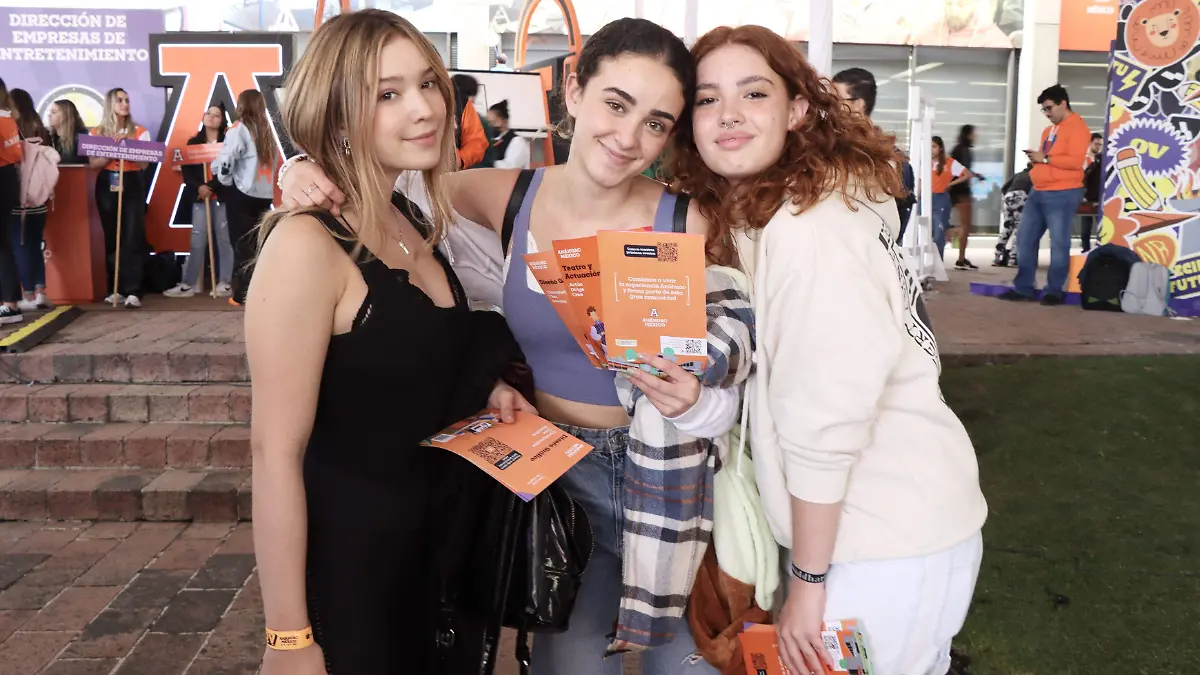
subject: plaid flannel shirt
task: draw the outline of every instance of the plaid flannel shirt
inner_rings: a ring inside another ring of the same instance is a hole
[[[672,641],[681,622],[695,578],[711,536],[713,521],[713,479],[718,467],[716,439],[695,438],[678,431],[625,376],[617,376],[618,395],[631,418],[629,443],[625,460],[623,505],[625,522],[622,543],[623,587],[615,633],[606,653],[610,654],[648,649]],[[708,324],[708,366],[702,377],[703,385],[716,388],[740,387],[752,373],[754,346],[754,325],[748,277],[734,269],[712,266],[706,270],[706,308]]]

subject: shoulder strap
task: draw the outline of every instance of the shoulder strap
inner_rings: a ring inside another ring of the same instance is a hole
[[[672,216],[672,232],[679,233],[685,233],[688,209],[690,201],[690,195],[680,193],[677,197]]]
[[[353,251],[355,244],[353,233],[334,216],[330,212],[323,210],[314,210],[305,212],[305,215],[310,215],[320,221],[321,223],[334,240],[339,244],[348,255]],[[353,261],[357,263],[361,261],[361,253],[360,259]]]
[[[515,220],[524,200],[535,172],[531,169],[524,169],[519,173],[505,211],[501,233],[503,253],[507,256],[513,233]]]

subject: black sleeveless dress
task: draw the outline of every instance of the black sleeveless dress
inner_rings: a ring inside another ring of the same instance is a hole
[[[472,673],[478,671],[481,622],[459,610],[450,625],[446,623],[443,596],[452,590],[469,554],[467,535],[479,521],[480,498],[489,486],[485,474],[452,453],[421,447],[419,442],[461,418],[485,407],[489,393],[510,362],[521,361],[520,351],[499,314],[469,311],[464,290],[443,255],[435,251],[453,291],[455,306],[442,309],[409,281],[407,271],[390,269],[378,258],[356,260],[369,290],[349,333],[332,336],[323,370],[315,419],[305,458],[304,475],[308,507],[308,606],[316,640],[324,651],[330,675],[413,675],[423,673]],[[418,208],[397,192],[392,201],[420,231],[428,227]],[[318,216],[333,235],[346,236],[348,230],[327,213]],[[454,649],[436,648],[453,630]]]

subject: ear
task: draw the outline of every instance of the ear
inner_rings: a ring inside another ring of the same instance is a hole
[[[797,96],[791,102],[789,106],[789,111],[788,126],[789,130],[794,130],[800,125],[808,111],[810,106],[809,101],[803,97]]]
[[[576,73],[572,73],[568,75],[564,85],[565,95],[565,102],[568,113],[573,117],[577,116],[577,111],[580,105],[583,94],[583,88],[580,84]]]

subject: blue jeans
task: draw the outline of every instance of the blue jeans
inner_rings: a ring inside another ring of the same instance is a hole
[[[622,656],[603,657],[614,627],[623,591],[621,562],[624,519],[622,501],[625,457],[629,439],[627,427],[600,430],[563,426],[564,430],[595,448],[559,480],[570,496],[581,504],[590,521],[595,537],[595,546],[585,572],[567,632],[559,634],[542,634],[535,637],[531,663],[533,675],[622,675]],[[699,656],[685,619],[681,619],[673,642],[640,653],[643,675],[717,675],[717,671]]]
[[[949,226],[951,207],[951,200],[948,193],[934,193],[933,197],[932,220],[932,237],[938,251],[940,259],[944,259],[944,250],[946,246],[946,233]]]
[[[36,288],[44,288],[46,284],[45,260],[43,256],[43,237],[47,215],[43,213],[39,214],[25,214],[13,213],[10,231],[11,242],[14,251],[21,285],[26,293],[34,293]]]
[[[1051,243],[1051,263],[1044,291],[1046,295],[1063,296],[1070,267],[1070,255],[1072,223],[1083,196],[1083,188],[1051,191],[1032,190],[1025,204],[1017,234],[1018,272],[1014,280],[1015,291],[1028,297],[1036,297],[1035,283],[1040,242],[1045,232],[1049,230]]]
[[[182,278],[182,283],[195,287],[202,286],[200,276],[203,270],[208,244],[207,219],[205,201],[199,200],[192,206],[192,227],[189,253]],[[218,283],[231,283],[234,260],[234,255],[229,233],[224,204],[212,200],[211,205],[211,216],[214,226],[213,240],[217,247],[216,263]]]

